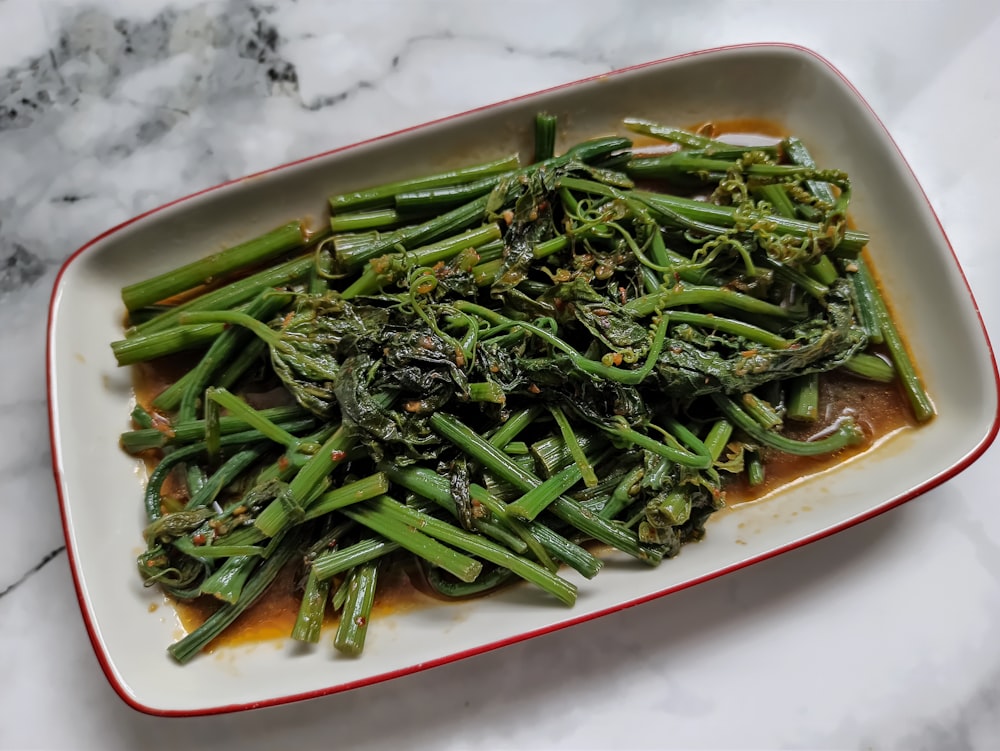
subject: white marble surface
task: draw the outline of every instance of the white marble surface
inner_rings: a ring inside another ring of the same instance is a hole
[[[1000,160],[1000,7],[990,2],[758,2],[612,3],[253,0],[0,0],[0,455],[0,517],[5,521],[0,570],[0,748],[147,749],[396,748],[701,748],[988,749],[1000,747],[1000,657],[995,634],[1000,621],[1000,448],[994,448],[960,477],[891,513],[798,551],[635,609],[465,661],[350,693],[258,712],[184,720],[151,718],[126,707],[107,684],[87,640],[67,567],[48,449],[43,353],[45,317],[51,285],[61,261],[93,235],[145,209],[217,182],[382,132],[595,73],[695,49],[746,41],[791,41],[814,48],[843,70],[882,117],[922,182],[967,273],[989,331],[1000,338],[995,172]]]

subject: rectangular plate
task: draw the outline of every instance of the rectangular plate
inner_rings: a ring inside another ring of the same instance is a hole
[[[91,640],[109,680],[124,700],[141,711],[165,715],[214,713],[275,704],[347,689],[430,667],[553,630],[669,593],[831,534],[913,498],[964,469],[986,449],[998,431],[998,382],[995,362],[973,299],[947,240],[915,178],[881,123],[853,88],[831,65],[806,49],[782,45],[751,45],[696,53],[593,78],[307,159],[184,198],[112,229],[75,252],[61,270],[52,295],[48,337],[48,374],[53,461],[72,571]],[[591,582],[566,574],[580,586],[579,602],[569,610],[524,586],[468,603],[421,608],[375,621],[361,659],[338,659],[328,640],[309,652],[290,644],[227,648],[180,667],[165,654],[165,647],[178,637],[178,623],[157,593],[143,588],[134,563],[142,544],[141,468],[118,448],[118,435],[129,427],[131,374],[117,367],[108,344],[121,336],[121,287],[306,215],[323,222],[328,194],[492,158],[517,147],[530,154],[531,118],[543,109],[560,116],[562,144],[604,133],[621,132],[620,119],[630,115],[672,124],[747,117],[772,119],[806,141],[820,164],[847,170],[854,184],[853,219],[873,237],[870,250],[940,415],[927,426],[900,434],[845,465],[711,521],[706,539],[654,570],[638,564],[609,565]]]

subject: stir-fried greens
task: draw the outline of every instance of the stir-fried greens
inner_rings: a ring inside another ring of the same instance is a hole
[[[255,601],[286,566],[294,566],[302,602],[292,637],[315,643],[328,611],[340,612],[334,644],[348,655],[361,652],[380,575],[390,566],[418,562],[427,583],[444,597],[474,596],[523,578],[571,606],[577,586],[559,573],[564,565],[591,579],[603,565],[590,543],[596,541],[654,566],[700,536],[735,477],[760,485],[773,454],[826,455],[867,441],[849,414],[807,441],[784,435],[784,422],[818,420],[818,374],[837,370],[903,387],[920,422],[934,414],[862,255],[868,236],[847,227],[851,182],[844,172],[817,168],[798,139],[750,148],[638,120],[625,120],[626,129],[677,146],[646,157],[624,136],[597,137],[554,157],[555,117],[537,117],[535,161],[523,167],[515,156],[468,168],[331,197],[330,230],[310,235],[295,221],[251,242],[122,290],[130,327],[113,349],[122,366],[191,350],[191,368],[132,416],[138,427],[121,437],[126,451],[159,453],[145,493],[147,548],[137,560],[142,577],[180,600],[211,596],[223,604],[205,623],[168,649],[177,661],[187,662]],[[888,359],[869,349],[883,342]]]

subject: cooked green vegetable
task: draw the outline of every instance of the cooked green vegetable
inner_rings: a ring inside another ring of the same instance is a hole
[[[138,561],[141,576],[181,599],[210,595],[226,604],[169,651],[181,663],[192,658],[270,586],[283,566],[294,566],[302,596],[293,638],[316,643],[326,614],[341,611],[334,645],[347,654],[361,653],[382,575],[396,565],[418,572],[441,597],[469,597],[524,580],[567,606],[575,602],[578,587],[560,573],[563,565],[589,579],[599,573],[603,561],[584,545],[595,541],[654,567],[700,536],[734,479],[760,486],[770,456],[832,454],[869,441],[851,415],[832,414],[819,385],[830,371],[903,388],[919,421],[934,413],[862,253],[868,236],[846,227],[851,184],[845,173],[817,167],[799,140],[747,147],[646,121],[625,120],[627,129],[676,144],[668,155],[645,156],[619,135],[592,139],[555,156],[556,118],[543,113],[534,120],[535,162],[523,165],[515,157],[331,196],[330,237],[308,236],[296,221],[261,238],[123,290],[133,323],[112,350],[123,366],[186,350],[191,366],[174,384],[132,413],[137,428],[121,436],[125,450],[163,452],[145,490],[147,548]],[[167,298],[237,270],[244,277],[172,305]],[[280,404],[260,409],[261,393]],[[784,433],[787,421],[799,425],[794,438]],[[885,338],[886,354],[871,347]]]

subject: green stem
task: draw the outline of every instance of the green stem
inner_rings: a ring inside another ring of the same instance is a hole
[[[157,429],[143,429],[126,432],[121,435],[121,443],[123,448],[130,453],[137,453],[145,450],[169,446],[182,445],[205,439],[207,423],[202,419],[175,424],[168,432]],[[290,422],[299,423],[310,415],[300,407],[295,405],[264,409],[259,411],[258,415],[278,425],[284,425]],[[230,416],[221,416],[218,424],[221,436],[248,430],[251,426],[242,418]]]
[[[402,213],[412,215],[419,213],[426,214],[448,210],[458,204],[465,203],[490,193],[503,178],[514,173],[512,171],[488,177],[472,182],[458,185],[409,191],[398,194],[395,198],[396,209]]]
[[[562,409],[555,405],[550,405],[549,410],[555,420],[564,441],[578,469],[586,487],[594,487],[599,483],[595,471]]]
[[[250,339],[250,333],[241,328],[230,328],[222,332],[215,340],[196,366],[190,371],[192,375],[185,385],[180,404],[180,409],[177,417],[178,421],[192,420],[196,417],[197,403],[212,380],[215,374],[238,350],[243,348]],[[269,319],[291,301],[291,295],[276,293],[261,293],[247,308],[246,315],[261,321]]]
[[[231,309],[251,300],[265,290],[285,286],[306,277],[314,267],[314,260],[311,254],[269,268],[248,277],[237,280],[178,305],[152,319],[129,330],[126,334],[129,338],[168,330],[176,326],[182,314],[195,311]]]
[[[783,421],[781,417],[771,404],[752,393],[748,392],[741,395],[742,408],[762,427],[767,430],[779,429],[783,425]]]
[[[786,415],[789,420],[803,422],[815,422],[819,416],[819,377],[818,372],[790,378],[788,382]]]
[[[399,520],[396,516],[386,513],[378,498],[361,504],[342,509],[341,513],[354,521],[395,542],[405,549],[425,560],[446,570],[461,580],[470,582],[475,580],[482,568],[481,563],[442,544],[428,535],[428,530],[423,526],[409,525]]]
[[[317,643],[320,637],[323,624],[326,603],[329,596],[330,584],[329,579],[320,580],[316,575],[311,569],[307,578],[295,623],[290,636],[295,640],[307,643]]]
[[[431,427],[437,432],[499,477],[525,492],[542,483],[538,477],[518,465],[454,417],[437,411],[430,417]],[[643,547],[632,534],[583,509],[579,504],[565,497],[560,497],[549,506],[555,515],[591,537],[640,559],[654,564],[659,562],[661,556],[654,550]]]
[[[401,223],[401,218],[398,212],[392,208],[383,208],[373,210],[335,215],[330,217],[330,227],[332,232],[337,233],[389,228],[394,227]]]
[[[478,248],[501,238],[501,231],[497,223],[491,223],[486,226],[474,229],[432,244],[403,253],[395,253],[373,259],[371,263],[341,294],[342,299],[350,299],[377,292],[381,284],[390,279],[376,272],[376,266],[386,269],[392,269],[395,276],[405,276],[409,269],[421,266],[431,266],[439,262],[449,260],[468,248]]]
[[[580,467],[574,463],[565,468],[529,490],[517,500],[507,506],[508,512],[525,521],[532,521],[543,511],[560,496],[566,492],[581,479]]]
[[[515,154],[500,159],[433,175],[389,183],[363,190],[334,195],[328,199],[333,213],[342,213],[348,210],[372,209],[377,207],[392,206],[395,196],[403,192],[441,187],[471,182],[481,178],[506,172],[515,169],[519,166],[519,158]]]
[[[570,360],[579,370],[627,385],[638,385],[651,373],[662,350],[667,324],[666,315],[661,316],[658,324],[644,366],[634,370],[628,370],[606,365],[586,358],[562,340],[545,330],[528,322],[513,320],[482,306],[466,301],[458,301],[455,305],[461,311],[476,314],[499,327],[520,328],[537,336],[555,348],[569,356]]]
[[[255,523],[256,527],[267,536],[272,537],[292,523],[304,519],[307,500],[315,497],[316,492],[337,465],[345,459],[348,451],[354,447],[355,439],[351,431],[340,426],[298,472],[289,484],[287,497],[288,503],[272,502],[258,516]]]
[[[260,560],[260,556],[233,556],[224,561],[222,565],[201,584],[201,594],[210,595],[224,602],[232,604],[238,602],[246,582]]]
[[[695,313],[686,311],[671,311],[670,316],[671,323],[685,323],[690,325],[699,326],[711,331],[722,331],[733,334],[774,349],[787,349],[791,346],[792,342],[763,328],[734,319],[708,314]]]
[[[714,463],[720,458],[730,439],[733,431],[733,425],[728,420],[720,419],[713,424],[705,438],[704,443]]]
[[[857,275],[864,285],[869,296],[893,364],[900,376],[903,388],[910,402],[914,415],[918,421],[924,422],[932,418],[935,414],[933,405],[918,375],[897,327],[879,290],[875,280],[863,258],[857,260],[858,269]]]
[[[206,399],[214,401],[233,416],[238,418],[276,443],[284,446],[291,451],[298,450],[301,444],[301,440],[267,418],[260,412],[227,390],[219,388],[209,388],[206,393]]]
[[[851,418],[846,418],[840,422],[835,431],[823,438],[807,441],[798,441],[764,429],[732,400],[720,394],[712,394],[711,398],[726,417],[742,430],[754,441],[786,453],[799,456],[813,456],[835,452],[852,445],[857,445],[865,439],[860,429]]]
[[[335,648],[341,653],[352,656],[360,656],[365,643],[378,580],[379,560],[373,560],[357,566],[351,573],[346,597],[334,641]]]
[[[663,309],[691,305],[717,305],[754,314],[768,316],[782,320],[792,320],[798,317],[792,310],[744,294],[723,288],[681,283],[670,286],[664,285],[655,293],[633,299],[625,305],[625,310],[631,314],[642,317]]]
[[[311,569],[320,580],[327,580],[338,574],[351,569],[364,563],[392,553],[401,547],[398,543],[381,538],[368,538],[342,549],[319,555],[313,562]]]
[[[376,507],[405,524],[409,524],[440,540],[511,571],[523,579],[540,587],[568,605],[574,604],[576,597],[576,587],[536,563],[518,556],[490,541],[403,505],[385,495],[372,502]]]
[[[638,464],[627,472],[620,480],[608,501],[599,512],[600,517],[610,520],[614,518],[634,502],[636,498],[632,491],[642,479],[645,473],[643,465]]]
[[[388,479],[385,473],[378,472],[364,478],[351,482],[324,494],[311,503],[308,510],[305,514],[305,520],[313,519],[335,510],[376,497],[388,491],[389,487]]]
[[[299,541],[297,536],[289,535],[270,558],[265,561],[245,585],[239,599],[234,603],[225,605],[207,618],[203,624],[180,640],[168,647],[168,653],[181,664],[188,662],[203,649],[262,595],[275,579],[280,571],[293,557],[298,547]]]
[[[662,213],[663,220],[675,226],[680,226],[673,217],[679,216],[686,220],[726,228],[736,226],[738,219],[736,210],[729,206],[723,206],[684,197],[634,189],[628,194],[643,201],[649,208]],[[824,228],[818,224],[771,215],[762,218],[763,222],[773,225],[775,233],[799,238],[824,235]],[[569,189],[614,198],[620,191],[598,182],[562,176],[559,180],[560,185]],[[836,249],[837,254],[853,257],[860,253],[869,240],[867,233],[848,230],[844,235]]]
[[[124,287],[121,294],[126,307],[130,311],[150,305],[196,287],[225,277],[235,272],[300,247],[306,243],[306,230],[301,222],[296,221],[282,226],[257,238],[149,279]]]
[[[541,112],[535,115],[534,127],[535,145],[535,162],[540,162],[549,159],[554,156],[556,135],[558,120],[556,116]]]
[[[842,366],[844,370],[856,376],[870,380],[885,383],[893,382],[896,377],[896,371],[892,364],[875,355],[864,353],[857,353],[847,360]]]
[[[166,330],[116,341],[110,344],[118,366],[128,366],[187,350],[205,347],[212,343],[226,329],[220,322],[211,324],[181,325]]]

